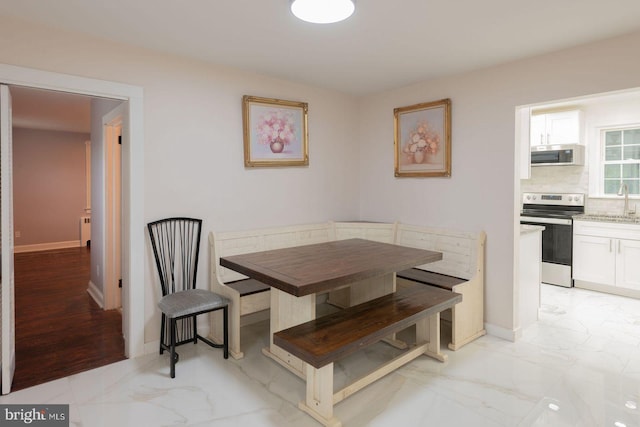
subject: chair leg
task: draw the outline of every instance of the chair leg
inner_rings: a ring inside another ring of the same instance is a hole
[[[161,316],[161,322],[160,339],[159,354],[162,355],[164,351],[164,341],[165,337],[164,333],[165,329],[165,316],[163,313]]]
[[[228,359],[229,355],[229,350],[228,323],[228,306],[223,307],[223,341],[224,359]]]
[[[170,348],[170,374],[171,378],[175,378],[175,371],[176,355],[175,346],[176,324],[176,319],[170,319],[171,328],[170,335],[171,335],[170,340],[171,341]]]
[[[196,344],[197,344],[198,339],[197,326],[197,316],[193,316],[192,318],[194,335],[193,338],[193,343]]]

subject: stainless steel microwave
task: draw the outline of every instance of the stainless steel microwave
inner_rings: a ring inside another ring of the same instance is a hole
[[[539,145],[531,147],[531,166],[580,165],[584,165],[585,155],[584,150],[584,146],[577,144],[568,144],[564,145],[551,144],[547,145]]]

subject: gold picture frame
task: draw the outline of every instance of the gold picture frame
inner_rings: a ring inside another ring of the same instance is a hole
[[[304,166],[309,165],[308,146],[308,103],[244,95],[243,100],[243,117],[244,159],[245,167]]]
[[[396,177],[451,177],[451,100],[447,99],[413,105],[394,109],[394,160]]]

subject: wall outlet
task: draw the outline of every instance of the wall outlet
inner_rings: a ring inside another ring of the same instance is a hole
[[[15,238],[20,238],[21,236],[21,232],[19,231],[15,231]]]

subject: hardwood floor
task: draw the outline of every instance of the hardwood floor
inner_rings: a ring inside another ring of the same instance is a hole
[[[118,310],[103,311],[89,295],[87,289],[90,278],[90,248],[73,248],[60,250],[20,253],[15,255],[16,368],[12,390],[18,390],[119,361],[124,359],[124,343],[122,335],[122,316]]]

